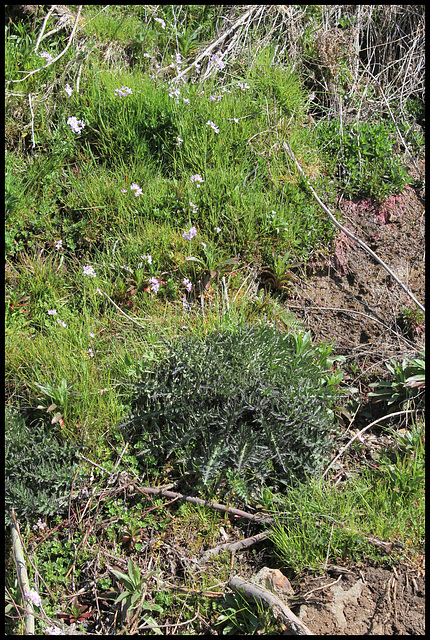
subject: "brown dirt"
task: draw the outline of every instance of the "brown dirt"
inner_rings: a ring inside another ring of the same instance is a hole
[[[300,583],[300,595],[306,603],[299,605],[298,616],[315,635],[425,635],[425,587],[423,570],[403,565],[391,569],[369,566],[353,569],[344,575],[339,575],[335,568],[319,578],[307,576]]]
[[[372,363],[374,372],[386,372],[383,361],[392,358],[414,357],[419,346],[424,345],[424,319],[408,330],[402,329],[399,316],[405,307],[419,309],[404,291],[379,264],[344,234],[339,234],[336,241],[334,255],[323,263],[315,263],[298,274],[300,281],[295,287],[295,298],[285,303],[302,321],[311,332],[315,342],[331,341],[337,353],[360,362]],[[421,303],[425,305],[425,213],[424,192],[407,186],[400,195],[391,197],[380,206],[369,200],[341,201],[340,206],[342,224],[371,248],[398,276]],[[424,174],[425,168],[422,160],[420,170]]]

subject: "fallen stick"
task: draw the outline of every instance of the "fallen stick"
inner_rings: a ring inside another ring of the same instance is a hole
[[[117,308],[119,312],[132,322],[141,328],[146,329],[145,327],[129,316],[109,297],[105,292],[98,287],[97,290],[99,294],[103,295]],[[149,320],[151,318],[142,318],[145,320]]]
[[[25,632],[29,635],[34,635],[34,611],[32,601],[24,596],[30,592],[30,588],[26,566],[24,558],[23,549],[21,543],[18,524],[16,520],[14,511],[12,508],[12,514],[13,522],[11,526],[11,534],[13,546],[13,554],[15,559],[18,581],[22,594],[23,606],[25,610],[24,622],[25,626]]]
[[[402,288],[421,310],[425,313],[425,308],[415,297],[396,275],[364,242],[357,238],[347,229],[337,221],[335,217],[318,196],[317,194],[310,184],[302,168],[295,157],[288,142],[283,142],[284,149],[295,164],[310,190],[314,198],[330,218],[334,225],[352,240],[356,243],[383,267],[389,274]]]
[[[206,563],[209,558],[222,552],[227,551],[234,552],[244,548],[246,548],[256,543],[269,537],[271,531],[266,531],[249,538],[243,539],[239,541],[231,543],[224,543],[217,546],[204,552],[199,562],[200,565]]]
[[[260,523],[267,523],[271,524],[275,521],[273,518],[259,514],[251,514],[244,511],[209,501],[179,493],[166,490],[162,488],[152,487],[138,487],[136,484],[136,488],[141,492],[154,495],[162,495],[166,497],[177,498],[183,499],[192,503],[210,507],[233,515],[234,516],[240,517]]]
[[[248,601],[255,601],[262,602],[271,608],[276,618],[280,618],[288,628],[292,632],[297,635],[314,635],[306,626],[290,609],[281,599],[270,591],[258,585],[246,581],[239,576],[235,576],[229,580],[228,586],[234,590],[241,592]]]
[[[66,53],[70,46],[74,36],[78,23],[80,15],[82,9],[82,5],[79,5],[72,31],[66,46],[61,53],[56,56],[52,61],[48,61],[45,65],[31,71],[24,77],[16,80],[12,80],[8,81],[14,83],[23,81],[35,73],[53,64],[58,60]],[[52,8],[48,14],[48,15],[45,19],[49,16],[52,11]]]

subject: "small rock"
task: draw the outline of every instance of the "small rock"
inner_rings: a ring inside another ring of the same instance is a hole
[[[291,596],[295,594],[288,579],[280,570],[263,567],[253,578],[254,582],[271,591],[282,595]]]

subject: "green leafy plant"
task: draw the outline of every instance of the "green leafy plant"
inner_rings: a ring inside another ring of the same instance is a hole
[[[333,416],[330,407],[338,396],[335,385],[327,385],[327,375],[331,373],[321,367],[319,349],[309,347],[306,353],[296,354],[295,338],[267,325],[240,325],[231,329],[215,331],[203,339],[187,337],[171,346],[168,355],[153,374],[138,384],[138,393],[134,404],[135,416],[132,421],[139,437],[147,443],[139,455],[155,455],[161,459],[174,459],[206,486],[217,486],[240,475],[247,480],[247,487],[256,489],[269,478],[279,483],[306,472],[316,474],[330,454],[333,431]],[[233,475],[227,475],[228,469],[235,470]],[[243,496],[244,488],[241,483],[240,491]]]
[[[73,385],[74,384],[68,384],[66,379],[64,377],[57,387],[55,383],[51,385],[51,384],[42,385],[36,382],[33,383],[43,394],[46,401],[49,406],[39,405],[38,404],[37,409],[43,410],[45,409],[48,414],[58,408],[64,413],[67,409],[70,398],[70,391]],[[54,424],[62,419],[62,413],[56,412],[51,420],[51,424]]]
[[[394,461],[392,451],[386,451],[379,461],[378,459],[378,464],[383,474],[387,474],[392,488],[396,492],[400,494],[419,495],[420,491],[424,489],[425,467],[424,426],[419,427],[415,426],[411,429],[407,430],[403,433],[393,432],[394,437],[397,441],[397,447],[394,451]]]
[[[290,270],[292,266],[296,266],[291,259],[289,251],[283,255],[272,254],[273,264],[269,266],[262,267],[261,276],[261,281],[264,286],[269,286],[272,290],[283,293],[289,290],[291,286],[291,282],[297,279],[294,273]]]
[[[78,465],[75,455],[79,447],[69,442],[60,443],[51,429],[39,422],[33,422],[29,427],[18,413],[6,407],[5,454],[5,515],[7,525],[11,522],[10,510],[13,506],[18,516],[24,516],[27,520],[42,514],[46,516],[62,513],[68,503],[71,487],[78,470]]]
[[[227,594],[221,606],[221,611],[217,617],[216,626],[222,626],[222,635],[233,635],[238,634],[250,635],[267,632],[267,628],[271,625],[267,612],[261,604],[256,601],[255,609],[250,605],[241,593],[236,593],[232,594]]]
[[[115,601],[115,605],[125,600],[126,613],[129,615],[132,610],[139,608],[147,611],[163,613],[163,609],[159,604],[145,602],[145,597],[147,593],[147,579],[158,572],[153,571],[143,576],[138,566],[134,564],[130,557],[128,563],[128,575],[118,570],[111,569],[111,571],[120,581],[124,589]],[[156,627],[156,622],[152,621],[154,624]],[[145,621],[149,624],[148,619]]]
[[[425,314],[415,307],[405,306],[400,312],[397,318],[397,323],[403,334],[411,340],[414,340],[415,336],[419,336],[423,333],[425,326]]]
[[[337,171],[343,191],[349,196],[371,197],[382,200],[400,191],[409,181],[408,172],[394,152],[394,136],[386,123],[355,123],[341,128],[340,123],[334,121],[323,125],[319,133],[322,145],[326,152],[333,154],[337,167]]]
[[[78,599],[74,598],[70,606],[70,613],[58,613],[58,616],[62,619],[69,625],[73,623],[81,622],[86,619],[91,617],[91,611],[87,610],[89,609],[88,605],[83,605],[79,604]]]
[[[132,519],[128,524],[129,525],[122,530],[121,544],[127,547],[131,550],[135,547],[136,543],[141,541],[142,528],[142,524]]]
[[[418,408],[422,405],[418,400],[422,400],[423,390],[425,387],[425,351],[420,352],[421,357],[409,361],[404,359],[401,363],[395,360],[385,364],[388,370],[394,377],[393,381],[380,381],[372,383],[369,386],[375,390],[367,394],[377,401],[386,401],[388,405],[397,404],[404,408],[409,404]]]

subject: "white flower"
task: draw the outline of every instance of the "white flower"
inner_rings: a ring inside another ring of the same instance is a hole
[[[39,57],[43,57],[46,58],[47,62],[47,64],[51,64],[53,60],[52,56],[49,52],[45,52],[45,51],[40,54],[39,53]]]
[[[175,89],[171,89],[169,93],[169,97],[173,98],[174,97],[179,97],[180,93],[179,87]]]
[[[84,277],[85,276],[97,277],[93,267],[91,266],[83,266]]]
[[[69,97],[71,97],[72,93],[73,93],[73,89],[71,88],[69,84],[66,84],[65,90]]]
[[[81,120],[79,120],[75,117],[73,116],[68,118],[67,123],[69,125],[73,132],[80,134],[82,129],[85,127],[85,123]]]
[[[214,133],[219,133],[220,130],[219,129],[212,121],[207,121],[206,125],[207,124],[211,126],[211,128],[216,132]]]
[[[35,606],[39,607],[41,603],[41,599],[40,595],[34,590],[32,589],[27,593],[25,593],[25,598],[30,599]]]
[[[65,632],[55,626],[50,626],[45,629],[45,635],[65,635]]]

